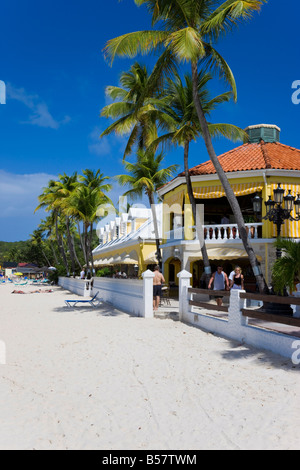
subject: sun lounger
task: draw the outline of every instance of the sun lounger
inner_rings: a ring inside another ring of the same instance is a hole
[[[89,304],[93,307],[96,307],[95,302],[99,292],[97,292],[92,299],[78,300],[65,300],[65,304],[69,307],[73,306],[74,307],[78,304]],[[100,300],[98,300],[97,302],[97,306],[99,304]]]

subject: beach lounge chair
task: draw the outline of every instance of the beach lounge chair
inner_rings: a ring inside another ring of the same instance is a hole
[[[78,300],[65,300],[65,304],[69,307],[74,307],[78,304],[89,304],[93,307],[95,307],[100,304],[100,300],[98,300],[96,305],[95,306],[95,302],[99,292],[97,292],[92,299]]]

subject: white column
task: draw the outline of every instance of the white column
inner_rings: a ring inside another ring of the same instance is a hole
[[[142,274],[143,280],[143,309],[142,316],[145,318],[152,318],[154,317],[153,310],[153,283],[154,273],[150,270],[148,270]]]
[[[192,275],[192,274],[185,270],[183,270],[177,275],[179,279],[179,320],[182,321],[185,314],[187,314],[189,310],[189,299],[188,290],[191,286],[190,279],[191,281]]]
[[[234,333],[238,334],[241,326],[247,326],[248,322],[248,319],[242,315],[242,309],[245,308],[246,300],[240,298],[240,294],[247,292],[244,290],[232,289],[230,292],[230,302],[228,312],[228,318],[229,324],[231,328]]]

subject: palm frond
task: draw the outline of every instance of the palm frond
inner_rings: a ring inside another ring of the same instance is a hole
[[[201,29],[202,34],[208,35],[215,40],[217,40],[220,34],[228,32],[234,27],[238,25],[240,21],[244,21],[252,18],[253,14],[261,10],[261,6],[267,1],[265,0],[227,0],[216,9],[202,24]]]
[[[110,60],[112,64],[116,56],[126,56],[132,58],[136,56],[140,53],[144,54],[148,54],[161,45],[166,38],[168,34],[163,31],[153,31],[140,31],[126,34],[113,39],[107,42],[104,50],[104,54],[105,58]]]
[[[169,35],[165,42],[166,46],[170,46],[173,53],[177,56],[180,61],[194,61],[199,59],[205,56],[205,48],[203,43],[202,38],[196,29],[191,27],[188,27],[174,32]]]
[[[237,91],[235,79],[231,69],[226,61],[210,44],[206,43],[205,46],[206,54],[204,58],[200,62],[200,67],[204,67],[204,70],[209,70],[214,74],[219,76],[219,78],[224,80],[232,89],[233,97],[236,102],[237,98]]]

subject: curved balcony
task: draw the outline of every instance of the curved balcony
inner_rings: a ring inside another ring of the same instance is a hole
[[[218,243],[226,241],[240,240],[240,236],[239,231],[237,224],[229,224],[225,225],[219,224],[212,225],[204,225],[204,238],[206,242],[214,242]],[[262,223],[246,223],[246,228],[248,235],[249,239],[262,239]],[[167,243],[172,242],[180,241],[184,240],[184,227],[179,227],[177,228],[165,233],[165,236],[167,240]],[[194,240],[199,240],[195,230],[195,226],[193,226],[194,232]]]

